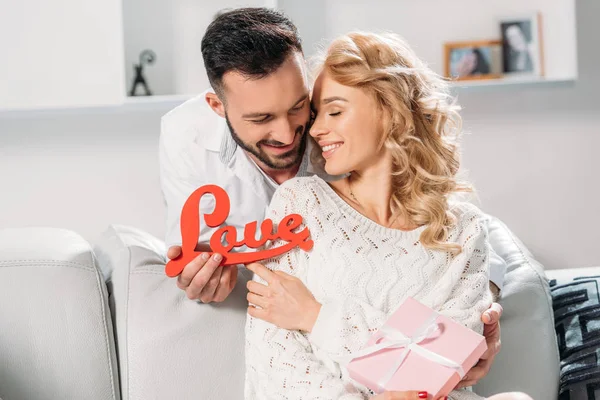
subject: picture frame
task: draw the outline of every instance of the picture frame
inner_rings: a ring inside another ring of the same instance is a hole
[[[445,71],[445,77],[455,80],[473,80],[496,79],[502,78],[502,40],[482,40],[480,41],[471,41],[451,42],[445,43],[444,49]]]
[[[527,76],[542,77],[545,75],[543,36],[542,27],[542,14],[538,12],[534,13],[506,16],[499,18],[499,28],[502,41],[502,63],[503,67],[502,72],[507,77]]]

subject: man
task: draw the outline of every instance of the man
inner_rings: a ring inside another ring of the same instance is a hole
[[[167,233],[168,257],[174,259],[182,252],[179,220],[183,204],[195,189],[208,183],[222,186],[230,196],[231,208],[226,224],[235,227],[242,238],[245,223],[263,220],[265,210],[279,184],[293,177],[317,174],[326,179],[334,179],[310,162],[311,142],[307,140],[311,115],[309,93],[310,88],[300,39],[293,23],[280,13],[264,8],[234,10],[221,14],[209,26],[202,41],[202,50],[205,66],[212,89],[176,108],[163,117],[160,145],[161,184],[167,205]],[[186,266],[177,281],[178,287],[185,291],[189,299],[198,299],[205,303],[223,301],[231,292],[237,280],[237,266],[219,267],[222,255],[216,254],[210,259],[202,254]],[[462,386],[470,386],[486,374],[499,348],[499,328],[500,306],[496,303],[482,317],[486,325],[485,333],[490,349],[481,362],[463,379]],[[505,267],[497,255],[493,264],[493,281],[500,288]],[[213,211],[215,200],[205,195],[200,204],[201,213]],[[214,230],[201,225],[199,244],[207,243]]]

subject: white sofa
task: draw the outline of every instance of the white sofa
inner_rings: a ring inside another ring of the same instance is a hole
[[[250,277],[248,271],[242,269],[235,292],[223,303],[209,305],[189,300],[164,273],[165,249],[163,241],[132,227],[114,225],[109,227],[100,240],[92,246],[74,232],[51,228],[0,229],[0,398],[7,400],[85,399],[96,400],[206,399],[229,400],[243,399],[245,298],[245,283]],[[490,238],[497,253],[507,261],[508,268],[501,302],[505,311],[501,322],[503,347],[490,373],[475,389],[483,395],[510,390],[524,391],[537,400],[558,399],[559,361],[549,287],[542,267],[502,222],[490,216]]]

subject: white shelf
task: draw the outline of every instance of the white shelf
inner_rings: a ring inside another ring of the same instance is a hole
[[[121,109],[129,111],[141,111],[157,109],[171,109],[198,95],[199,94],[186,94],[164,95],[142,96],[130,96],[126,97],[122,106]]]
[[[0,109],[0,118],[29,118],[33,116],[85,114],[118,113],[136,111],[141,111],[164,110],[165,112],[198,95],[196,94],[191,94],[187,95],[170,95],[140,96],[126,97],[122,104],[110,104],[106,105],[100,104],[88,106],[41,107],[22,109]]]
[[[506,78],[482,80],[470,80],[454,81],[450,83],[451,88],[464,89],[487,89],[492,88],[515,87],[544,86],[553,86],[574,84],[577,80],[574,78],[559,78],[521,77],[519,78]]]
[[[181,94],[177,95],[164,95],[142,96],[127,96],[124,102],[125,105],[145,104],[149,104],[172,103],[183,102],[198,95],[196,94]]]

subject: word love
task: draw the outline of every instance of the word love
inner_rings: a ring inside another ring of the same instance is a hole
[[[237,230],[231,226],[223,226],[212,234],[210,241],[210,247],[213,252],[221,254],[223,258],[221,266],[227,265],[246,264],[271,258],[285,253],[297,246],[305,251],[309,251],[313,246],[313,241],[309,239],[310,233],[307,227],[299,232],[294,232],[302,223],[302,217],[297,214],[290,214],[280,221],[275,232],[273,232],[273,222],[269,219],[264,220],[260,226],[261,238],[256,240],[257,222],[251,222],[245,225],[243,240],[237,241]],[[186,265],[201,253],[195,250],[199,238],[200,226],[199,206],[201,197],[209,193],[215,197],[215,207],[213,212],[209,214],[204,214],[204,220],[207,226],[213,228],[222,225],[230,214],[230,200],[225,190],[216,185],[205,185],[193,192],[186,201],[183,208],[180,221],[182,240],[182,251],[178,258],[169,261],[166,265],[166,274],[170,277],[178,276],[183,270]],[[278,247],[252,252],[231,252],[232,248],[244,246],[255,249],[264,245],[268,240],[282,239],[288,243]],[[227,244],[222,244],[223,237]]]

